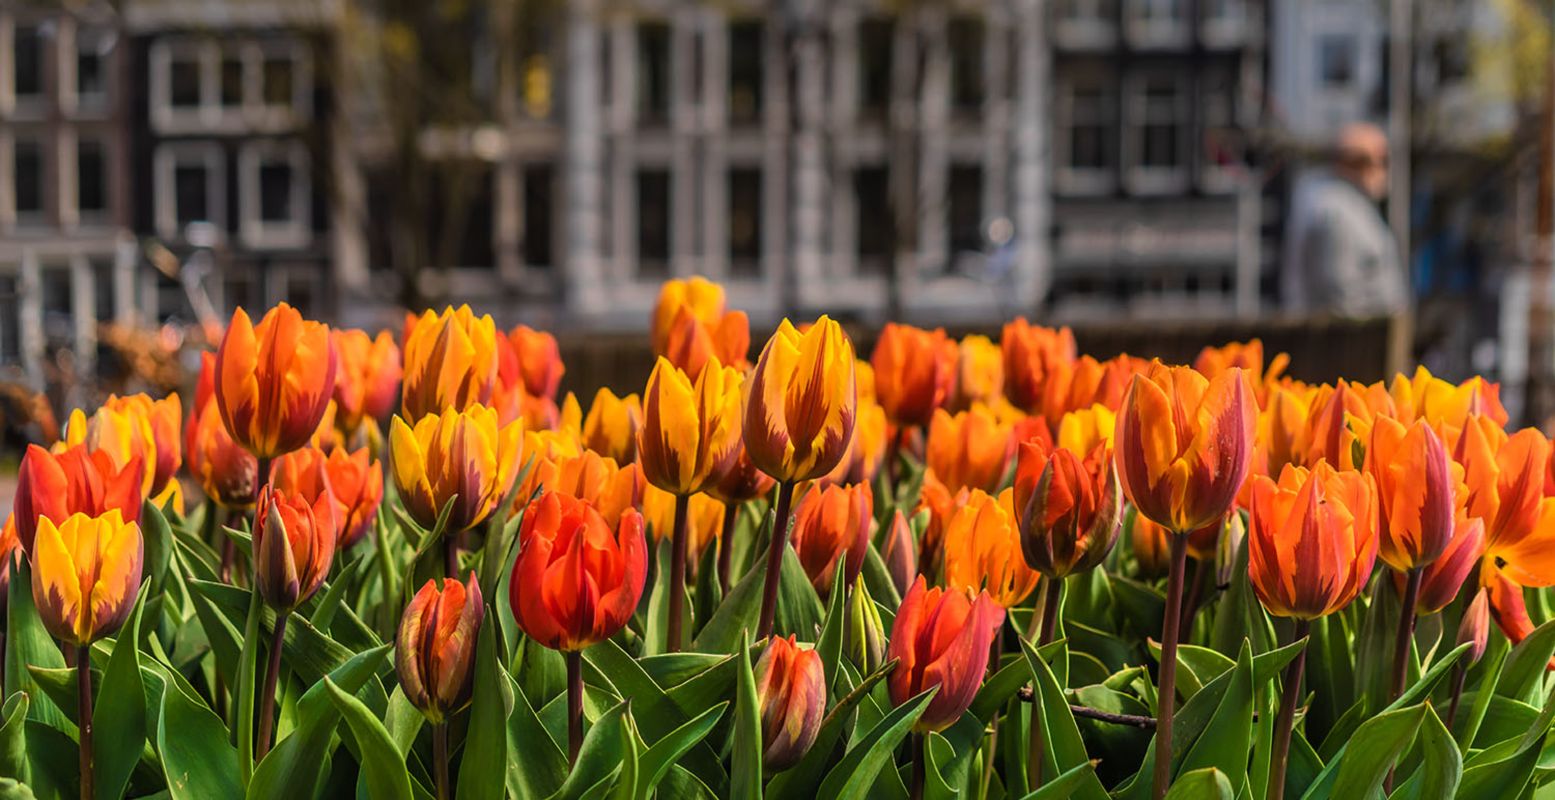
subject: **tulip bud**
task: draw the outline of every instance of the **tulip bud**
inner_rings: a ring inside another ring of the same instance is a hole
[[[257,459],[231,438],[220,418],[219,411],[214,402],[207,402],[197,408],[186,430],[186,452],[189,472],[208,498],[226,508],[247,508],[255,504],[259,482]]]
[[[331,343],[328,325],[306,320],[284,301],[268,311],[256,327],[242,308],[237,309],[218,350],[214,366],[214,397],[224,423],[233,439],[259,458],[272,458],[303,446],[316,431],[334,392],[337,366],[336,350]]]
[[[58,527],[47,516],[39,520],[32,555],[32,593],[41,621],[54,637],[75,646],[85,645],[118,631],[135,604],[142,576],[143,544],[138,524],[125,520],[117,509],[111,509],[97,517],[75,512]]]
[[[844,488],[833,485],[817,486],[806,492],[798,505],[791,535],[791,543],[812,584],[823,597],[829,593],[839,570],[839,562],[846,556],[845,564],[841,564],[846,587],[854,584],[863,565],[873,519],[873,495],[868,483]]]
[[[1417,614],[1426,615],[1439,612],[1455,599],[1464,583],[1479,563],[1484,541],[1484,523],[1478,518],[1467,519],[1461,516],[1455,526],[1454,536],[1440,557],[1422,569],[1421,583],[1415,609]],[[1394,572],[1401,590],[1404,575]]]
[[[473,682],[473,654],[485,611],[479,586],[473,571],[464,585],[453,579],[443,579],[443,587],[439,591],[434,580],[429,580],[414,597],[406,609],[397,631],[395,664],[401,688],[406,698],[435,725],[469,704]]]
[[[1445,445],[1435,430],[1421,420],[1407,428],[1392,418],[1380,416],[1374,426],[1366,466],[1378,487],[1380,523],[1379,556],[1393,569],[1403,572],[1429,564],[1441,555],[1453,538],[1455,522],[1455,492],[1457,483]]]
[[[786,318],[766,344],[752,374],[744,416],[743,437],[750,459],[764,472],[780,481],[806,481],[829,473],[843,457],[853,434],[857,403],[856,370],[852,345],[837,322],[824,316],[802,334]]]
[[[404,339],[404,379],[402,412],[407,421],[414,424],[424,416],[490,403],[496,382],[499,356],[495,324],[489,315],[476,316],[467,305],[455,309],[449,306],[440,315],[428,310],[419,318],[409,317]]]
[[[420,417],[413,428],[397,415],[391,424],[390,451],[394,482],[408,514],[426,529],[434,527],[444,505],[458,496],[447,523],[448,533],[459,533],[483,522],[511,488],[520,465],[522,425],[516,421],[500,427],[497,412],[478,403],[462,411],[452,408]]]
[[[1487,647],[1490,615],[1489,595],[1485,588],[1481,588],[1464,612],[1457,633],[1456,644],[1461,645],[1467,643],[1472,644],[1467,654],[1469,659],[1468,666],[1476,665],[1482,657]]]
[[[899,593],[905,593],[910,586],[914,577],[917,573],[917,558],[915,551],[913,530],[902,510],[896,509],[886,539],[882,556],[894,585]]]
[[[1217,586],[1226,586],[1232,581],[1246,534],[1246,526],[1240,513],[1233,513],[1228,515],[1223,535],[1219,537],[1215,551],[1216,581]]]
[[[333,496],[326,492],[310,505],[305,499],[266,487],[261,488],[253,532],[254,580],[264,601],[277,611],[291,611],[311,597],[327,577],[336,549],[336,511]]]
[[[750,459],[746,452],[742,439],[736,446],[738,452],[732,464],[720,481],[707,487],[706,492],[726,504],[735,504],[744,503],[765,495],[770,491],[775,483],[771,477],[760,471]]]
[[[694,379],[661,357],[653,370],[644,394],[643,424],[638,433],[638,460],[649,483],[675,495],[693,494],[718,481],[734,462],[740,437],[740,407],[743,376],[732,367],[724,367],[715,359]]]
[[[640,396],[633,394],[619,398],[607,388],[602,387],[598,390],[582,426],[583,446],[603,456],[611,458],[621,465],[633,463],[636,459],[636,443],[637,433],[642,424],[642,410]]]
[[[1122,497],[1106,442],[1098,442],[1083,459],[1064,446],[1045,454],[1040,444],[1027,442],[1020,445],[1014,490],[1014,508],[1018,516],[1022,552],[1027,565],[1050,578],[1062,579],[1071,574],[1087,571],[1099,565],[1113,547],[1122,517]]]
[[[928,689],[940,688],[913,727],[918,732],[943,730],[956,722],[970,705],[983,681],[993,641],[1004,621],[1005,611],[983,591],[974,598],[969,592],[928,587],[921,575],[906,594],[895,616],[886,656],[900,662],[887,680],[892,705],[899,706]]]
[[[1377,555],[1377,490],[1369,475],[1352,470],[1336,471],[1324,460],[1311,469],[1286,466],[1277,482],[1264,476],[1255,477],[1248,542],[1250,583],[1262,604],[1273,615],[1313,620],[1347,607],[1369,580]]]
[[[845,632],[845,650],[850,660],[863,676],[870,674],[883,663],[886,644],[886,633],[878,608],[872,598],[865,583],[860,582],[854,588],[849,598],[848,614]]]
[[[754,668],[763,737],[764,763],[769,770],[777,771],[793,766],[806,754],[816,739],[826,709],[827,699],[822,660],[818,651],[798,648],[793,636],[785,638],[773,636]]]

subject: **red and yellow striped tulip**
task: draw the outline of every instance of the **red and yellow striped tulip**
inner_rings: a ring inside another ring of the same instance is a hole
[[[701,276],[693,276],[687,279],[674,279],[663,283],[652,314],[651,327],[651,344],[656,355],[667,355],[671,335],[683,311],[705,326],[717,326],[726,314],[726,296],[722,286]]]
[[[216,354],[214,394],[223,421],[233,439],[261,459],[272,458],[303,446],[316,431],[335,389],[337,360],[327,325],[305,319],[296,310],[284,302],[269,310],[256,327],[242,308],[238,308]]]
[[[380,331],[375,338],[358,329],[336,329],[331,333],[338,358],[338,368],[333,397],[336,405],[336,426],[348,435],[357,431],[363,420],[384,421],[391,412],[399,391],[403,370],[400,349],[389,331]]]
[[[402,617],[396,633],[395,667],[401,689],[407,700],[433,724],[440,723],[469,704],[472,695],[474,653],[480,627],[484,617],[484,607],[478,582],[472,571],[466,584],[446,577],[440,591],[435,580],[428,580],[411,600]]]
[[[824,479],[837,484],[864,483],[872,481],[887,456],[888,439],[891,434],[885,410],[877,404],[861,399],[857,408],[854,432],[845,456]]]
[[[763,349],[753,374],[744,417],[744,440],[750,459],[764,472],[780,481],[806,481],[828,474],[844,456],[853,433],[857,411],[856,371],[852,345],[837,322],[824,316],[802,334],[785,318]]]
[[[898,707],[930,688],[940,687],[914,726],[915,731],[941,731],[958,721],[969,706],[983,683],[992,644],[1006,613],[985,591],[974,596],[969,592],[953,589],[929,588],[921,575],[908,591],[896,613],[885,657],[900,661],[887,680],[891,702]]]
[[[366,447],[349,454],[342,448],[333,449],[328,455],[318,448],[310,447],[295,451],[277,460],[272,473],[272,483],[279,491],[302,498],[311,505],[327,493],[334,499],[337,524],[337,547],[342,550],[349,548],[364,537],[374,521],[383,497],[383,475],[379,463],[371,457]]]
[[[394,483],[408,514],[425,528],[433,528],[444,505],[457,496],[446,526],[450,534],[468,530],[484,521],[512,487],[521,463],[522,424],[517,422],[500,425],[495,410],[476,404],[464,411],[452,408],[422,417],[413,428],[397,415],[391,425],[390,449]]]
[[[613,459],[619,464],[629,464],[635,462],[637,455],[636,443],[643,416],[641,399],[637,393],[618,398],[609,388],[602,387],[597,392],[582,425],[582,442],[585,447],[603,456]]]
[[[143,393],[123,397],[112,395],[88,418],[78,409],[73,412],[66,426],[63,447],[83,443],[90,450],[108,452],[117,467],[122,468],[137,456],[145,466],[141,492],[150,499],[162,494],[182,463],[181,403],[176,393],[158,401]]]
[[[785,638],[773,636],[754,668],[754,672],[763,741],[763,762],[768,770],[778,771],[793,766],[807,753],[818,735],[827,704],[827,697],[822,660],[818,651],[798,647],[795,636]]]
[[[404,346],[404,382],[402,413],[407,421],[415,423],[425,416],[491,403],[497,379],[499,352],[495,324],[489,315],[476,316],[466,304],[456,309],[448,306],[440,315],[428,310],[421,317],[408,320]]]
[[[1004,392],[1015,406],[1032,413],[1042,413],[1044,409],[1044,393],[1049,391],[1055,375],[1070,368],[1077,359],[1075,340],[1072,331],[1067,327],[1055,329],[1032,325],[1023,316],[1004,325],[1000,343],[1003,359]]]
[[[965,504],[958,509],[947,525],[944,534],[944,575],[947,586],[969,592],[984,588],[993,600],[1004,608],[1013,607],[1026,598],[1035,587],[1040,576],[1023,560],[1020,534],[1013,509],[1013,491],[1007,488],[996,497],[974,488]]]
[[[1229,511],[1249,470],[1257,410],[1242,370],[1232,367],[1211,382],[1189,367],[1168,367],[1156,362],[1147,373],[1135,376],[1124,400],[1115,430],[1115,459],[1122,489],[1140,513],[1178,534],[1186,534],[1218,521]]]
[[[291,611],[312,596],[326,579],[333,560],[337,541],[337,520],[334,499],[327,491],[313,501],[265,486],[260,489],[253,533],[254,581],[264,601],[278,611]]]
[[[846,586],[852,586],[863,567],[873,520],[873,494],[868,483],[844,487],[836,485],[814,486],[804,494],[797,507],[790,540],[800,562],[811,582],[821,596],[827,596],[841,569]]]
[[[1019,527],[1021,548],[1026,564],[1046,577],[1060,579],[1074,573],[1088,571],[1101,563],[1114,544],[1122,518],[1122,497],[1109,448],[1104,439],[1088,451],[1075,451],[1063,445],[1049,452],[1036,442],[1021,443],[1018,456],[1013,499]]]
[[[138,521],[142,503],[142,463],[138,456],[132,456],[126,466],[118,467],[109,453],[101,450],[91,451],[84,445],[75,445],[56,455],[36,445],[29,445],[19,468],[13,509],[19,538],[24,552],[33,554],[35,537],[44,519],[53,520],[57,527],[73,515],[82,514],[92,518],[100,517],[110,511],[117,511],[123,521],[134,523]]]
[[[1403,572],[1429,564],[1441,555],[1453,537],[1461,471],[1448,456],[1446,448],[1434,429],[1421,420],[1407,426],[1389,417],[1379,417],[1373,429],[1367,460],[1368,471],[1376,483],[1379,500],[1380,523],[1379,556],[1393,569]]]
[[[987,407],[975,405],[970,409],[953,415],[941,409],[936,411],[930,425],[925,448],[925,461],[928,471],[953,492],[965,488],[992,491],[999,485],[1009,466],[1015,443],[1010,425],[1000,422]]]
[[[1325,385],[1318,388],[1312,397],[1310,416],[1307,424],[1304,463],[1309,467],[1324,459],[1337,469],[1361,469],[1365,464],[1365,452],[1379,417],[1397,418],[1392,399],[1377,385],[1368,386],[1342,380],[1332,387]]]
[[[1263,476],[1255,477],[1248,542],[1250,583],[1265,608],[1274,615],[1308,620],[1328,615],[1347,606],[1366,585],[1378,554],[1377,524],[1378,512],[1377,489],[1370,475],[1351,470],[1337,471],[1325,461],[1310,469],[1286,466],[1277,481]]]
[[[80,647],[119,630],[134,606],[142,578],[143,542],[137,522],[125,519],[116,508],[99,515],[73,513],[58,526],[46,516],[39,522],[32,553],[32,591],[38,614],[50,634],[61,641]]]
[[[742,375],[732,367],[724,367],[715,359],[694,379],[661,356],[650,377],[644,395],[643,425],[638,433],[638,461],[648,482],[672,494],[687,495],[696,493],[721,479],[736,458],[740,439],[740,411]]]
[[[691,574],[695,575],[705,548],[719,541],[726,506],[704,492],[689,496],[686,525],[688,564]],[[673,529],[676,496],[648,484],[643,496],[642,511],[644,521],[653,542],[657,543],[669,538]]]
[[[879,403],[892,423],[901,426],[923,426],[929,423],[935,410],[947,404],[954,383],[959,352],[956,343],[947,337],[943,329],[927,330],[895,323],[887,323],[881,331],[870,360],[875,376],[875,385]]]
[[[1476,414],[1466,418],[1455,456],[1462,466],[1467,490],[1466,512],[1484,523],[1485,534],[1484,553],[1511,580],[1522,586],[1541,587],[1555,585],[1555,499],[1544,498],[1544,477],[1552,452],[1551,442],[1536,429],[1523,429],[1509,436],[1492,417]]]
[[[552,649],[573,652],[615,635],[627,622],[637,607],[646,579],[647,551],[641,514],[630,510],[623,513],[619,525],[613,530],[590,504],[558,492],[546,492],[526,510],[520,530],[520,551],[512,571],[509,601],[518,626],[539,644]]]
[[[731,466],[720,481],[707,487],[706,492],[713,497],[727,504],[735,504],[747,502],[766,495],[774,485],[774,480],[755,466],[744,449],[743,437],[737,445],[737,454]]]

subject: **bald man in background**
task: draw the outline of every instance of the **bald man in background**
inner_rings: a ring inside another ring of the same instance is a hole
[[[1390,316],[1406,310],[1410,301],[1407,277],[1392,234],[1377,206],[1387,189],[1387,142],[1385,134],[1373,124],[1353,124],[1342,130],[1336,142],[1332,166],[1303,180],[1297,185],[1286,229],[1285,260],[1281,278],[1282,303],[1290,310],[1313,313],[1327,313],[1352,318]]]

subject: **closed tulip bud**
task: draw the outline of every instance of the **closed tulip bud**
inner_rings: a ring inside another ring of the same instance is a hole
[[[988,408],[978,405],[953,415],[941,409],[935,412],[929,428],[925,451],[925,462],[928,470],[950,490],[957,491],[964,488],[992,491],[1001,483],[1011,459],[1015,442],[1010,425],[1000,422]]]
[[[1062,579],[1071,574],[1087,571],[1100,564],[1114,544],[1122,517],[1122,499],[1109,450],[1103,441],[1082,458],[1063,446],[1046,454],[1038,443],[1027,442],[1020,445],[1014,489],[1014,507],[1018,513],[1021,548],[1027,565],[1049,578]]]
[[[1012,403],[1026,411],[1036,413],[1042,411],[1044,392],[1052,381],[1054,374],[1072,365],[1077,359],[1075,339],[1069,328],[1053,329],[1031,325],[1025,318],[1019,318],[1004,325],[1000,342],[1003,358],[1004,387],[1005,393]]]
[[[844,456],[853,434],[857,403],[853,349],[838,323],[824,316],[802,334],[785,319],[763,349],[753,374],[744,417],[744,440],[750,459],[764,472],[780,481],[806,481],[829,473]]]
[[[1003,397],[1003,356],[999,346],[986,336],[974,334],[963,337],[958,348],[958,363],[953,398],[949,404],[950,410],[963,410],[975,403],[991,404]]]
[[[1139,512],[1176,534],[1186,534],[1220,520],[1230,510],[1249,468],[1257,410],[1242,370],[1232,367],[1210,382],[1188,367],[1167,367],[1156,362],[1146,374],[1136,375],[1123,401],[1115,431],[1115,460],[1122,489]]]
[[[1459,481],[1454,474],[1452,462],[1440,437],[1424,422],[1416,422],[1407,428],[1391,418],[1381,417],[1376,420],[1367,459],[1368,472],[1376,482],[1380,504],[1380,529],[1379,556],[1392,568],[1402,572],[1431,563],[1439,557],[1453,537],[1455,518],[1455,492]]]
[[[305,319],[284,301],[266,313],[256,328],[242,307],[237,310],[216,354],[214,392],[221,417],[232,438],[259,458],[272,458],[303,446],[316,431],[335,389],[337,360],[327,325]]]
[[[1007,489],[996,497],[974,489],[965,505],[958,509],[947,525],[944,535],[944,564],[945,582],[949,587],[972,591],[985,588],[992,599],[1004,608],[1010,608],[1024,600],[1036,586],[1039,576],[1022,558],[1020,536],[1014,517],[1012,490]]]
[[[620,399],[607,388],[602,387],[598,391],[582,424],[582,439],[585,447],[622,465],[635,462],[637,455],[636,441],[638,432],[642,425],[642,407],[640,397],[634,393]]]
[[[681,308],[671,326],[662,357],[694,378],[699,375],[708,363],[715,361],[743,372],[748,366],[748,356],[750,339],[748,318],[744,312],[728,312],[710,323],[700,319],[689,308]]]
[[[425,416],[490,403],[496,382],[499,354],[495,324],[489,315],[476,316],[467,305],[457,309],[447,308],[439,315],[429,310],[407,325],[404,348],[404,383],[402,414],[412,424]]]
[[[266,603],[278,611],[291,611],[311,597],[327,577],[336,550],[337,522],[333,497],[326,492],[311,504],[303,498],[277,491],[266,485],[260,491],[253,532],[254,581]]]
[[[97,517],[75,512],[57,527],[47,516],[39,521],[32,557],[32,591],[38,614],[51,636],[72,645],[85,645],[116,632],[126,620],[135,603],[142,577],[143,543],[137,522],[125,520],[118,510],[111,509]]]
[[[829,593],[840,568],[844,571],[845,586],[853,586],[863,566],[873,518],[873,494],[868,484],[857,484],[846,488],[835,485],[817,486],[806,492],[798,505],[791,535],[791,543],[811,583],[822,596]]]
[[[380,421],[387,419],[397,398],[403,373],[400,349],[388,331],[380,331],[375,338],[360,329],[336,329],[331,333],[339,361],[333,397],[336,404],[336,425],[347,434],[356,432],[364,419]]]
[[[887,680],[892,705],[899,706],[928,689],[938,687],[938,691],[913,727],[917,732],[940,731],[957,722],[970,705],[982,685],[992,644],[1005,618],[1005,611],[984,591],[974,596],[969,592],[953,589],[929,588],[921,575],[909,590],[896,613],[886,655],[888,660],[900,661]]]
[[[845,455],[824,479],[834,483],[846,484],[872,482],[887,454],[888,439],[890,432],[884,409],[878,404],[861,400],[857,408],[857,417],[853,435]]]
[[[1248,538],[1250,583],[1265,608],[1273,615],[1306,619],[1322,617],[1346,607],[1364,587],[1370,576],[1378,553],[1377,528],[1377,491],[1371,476],[1355,471],[1336,471],[1324,461],[1309,471],[1298,467],[1285,467],[1278,482],[1263,476],[1256,477]]]
[[[915,550],[913,531],[904,513],[898,508],[893,516],[882,554],[888,572],[899,593],[905,593],[917,572],[917,557]]]
[[[799,648],[793,636],[786,638],[773,636],[754,668],[763,739],[763,760],[767,769],[777,771],[793,766],[807,753],[817,737],[826,708],[827,698],[822,660],[815,650]]]
[[[638,434],[638,461],[649,483],[672,494],[687,495],[699,492],[720,479],[733,464],[740,438],[740,409],[742,377],[738,371],[713,361],[694,379],[661,357],[651,375],[645,392],[643,424]]]
[[[871,596],[865,583],[858,583],[848,598],[848,613],[844,645],[847,656],[862,675],[869,675],[883,663],[886,644],[886,632],[877,606]]]
[[[259,482],[257,458],[231,438],[220,418],[219,410],[214,403],[207,403],[202,407],[197,409],[186,430],[186,449],[189,472],[207,497],[225,508],[249,508],[256,502]]]
[[[122,467],[115,466],[113,457],[105,451],[91,451],[84,445],[75,445],[56,455],[36,445],[29,445],[19,468],[13,509],[19,538],[24,552],[32,554],[37,531],[44,518],[62,521],[78,513],[97,518],[112,510],[118,511],[121,519],[131,523],[137,522],[142,504],[142,462],[135,456]]]
[[[1456,599],[1462,586],[1479,563],[1484,543],[1484,526],[1482,521],[1476,518],[1467,519],[1460,517],[1456,524],[1453,538],[1441,555],[1423,570],[1415,611],[1418,615],[1436,614]],[[1402,574],[1394,573],[1401,597],[1404,589]]]
[[[515,422],[499,427],[496,411],[477,404],[463,411],[452,408],[422,417],[412,428],[396,415],[391,428],[390,448],[394,482],[408,514],[427,529],[433,528],[444,505],[457,496],[446,526],[449,533],[465,531],[485,521],[512,486],[520,465],[522,424]]]
[[[573,652],[613,636],[630,620],[638,605],[646,578],[647,552],[641,515],[632,509],[623,513],[618,527],[611,529],[597,510],[582,501],[557,492],[546,492],[526,510],[520,530],[520,550],[511,575],[510,605],[519,627],[539,644],[552,649]]]
[[[1464,612],[1457,633],[1455,645],[1470,644],[1471,648],[1467,652],[1469,666],[1477,664],[1482,657],[1488,645],[1488,633],[1490,616],[1489,595],[1486,589],[1480,588]]]
[[[441,591],[431,579],[417,592],[406,609],[397,630],[395,664],[400,686],[407,700],[435,725],[469,704],[473,685],[473,656],[484,613],[480,587],[472,571],[466,584],[445,577]]]
[[[706,491],[715,498],[727,504],[743,503],[766,495],[772,488],[775,482],[752,462],[745,450],[743,439],[736,445],[737,454],[732,464],[719,481],[707,487]]]
[[[898,426],[922,426],[928,424],[935,410],[946,404],[952,389],[959,352],[955,342],[947,338],[943,329],[930,331],[895,323],[887,323],[881,331],[871,358],[878,400],[890,421]]]
[[[524,325],[519,325],[508,332],[507,337],[518,360],[524,389],[532,397],[555,398],[565,369],[555,337],[550,333],[536,330]]]
[[[142,393],[123,397],[112,395],[88,419],[79,409],[72,413],[65,431],[66,445],[84,444],[89,450],[108,452],[117,468],[123,468],[135,457],[145,465],[141,489],[144,496],[155,497],[161,494],[182,463],[181,442],[181,406],[177,393],[157,401]]]

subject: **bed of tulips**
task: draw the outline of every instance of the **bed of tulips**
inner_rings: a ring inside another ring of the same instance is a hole
[[[467,308],[408,317],[402,335],[331,329],[281,304],[255,322],[240,309],[203,367],[192,404],[135,395],[73,413],[59,443],[26,451],[13,512],[0,536],[5,691],[0,711],[0,798],[568,798],[1361,798],[1530,798],[1555,775],[1555,622],[1555,493],[1550,440],[1536,430],[1510,431],[1493,383],[1447,383],[1422,371],[1378,384],[1303,385],[1255,342],[1206,349],[1192,366],[1078,355],[1071,333],[1011,321],[998,342],[888,324],[865,362],[837,322],[783,323],[751,363],[748,324],[715,284],[698,279],[666,283],[651,324],[658,362],[640,396],[600,390],[587,408],[557,392],[564,368],[554,338],[522,326],[505,333]]]

